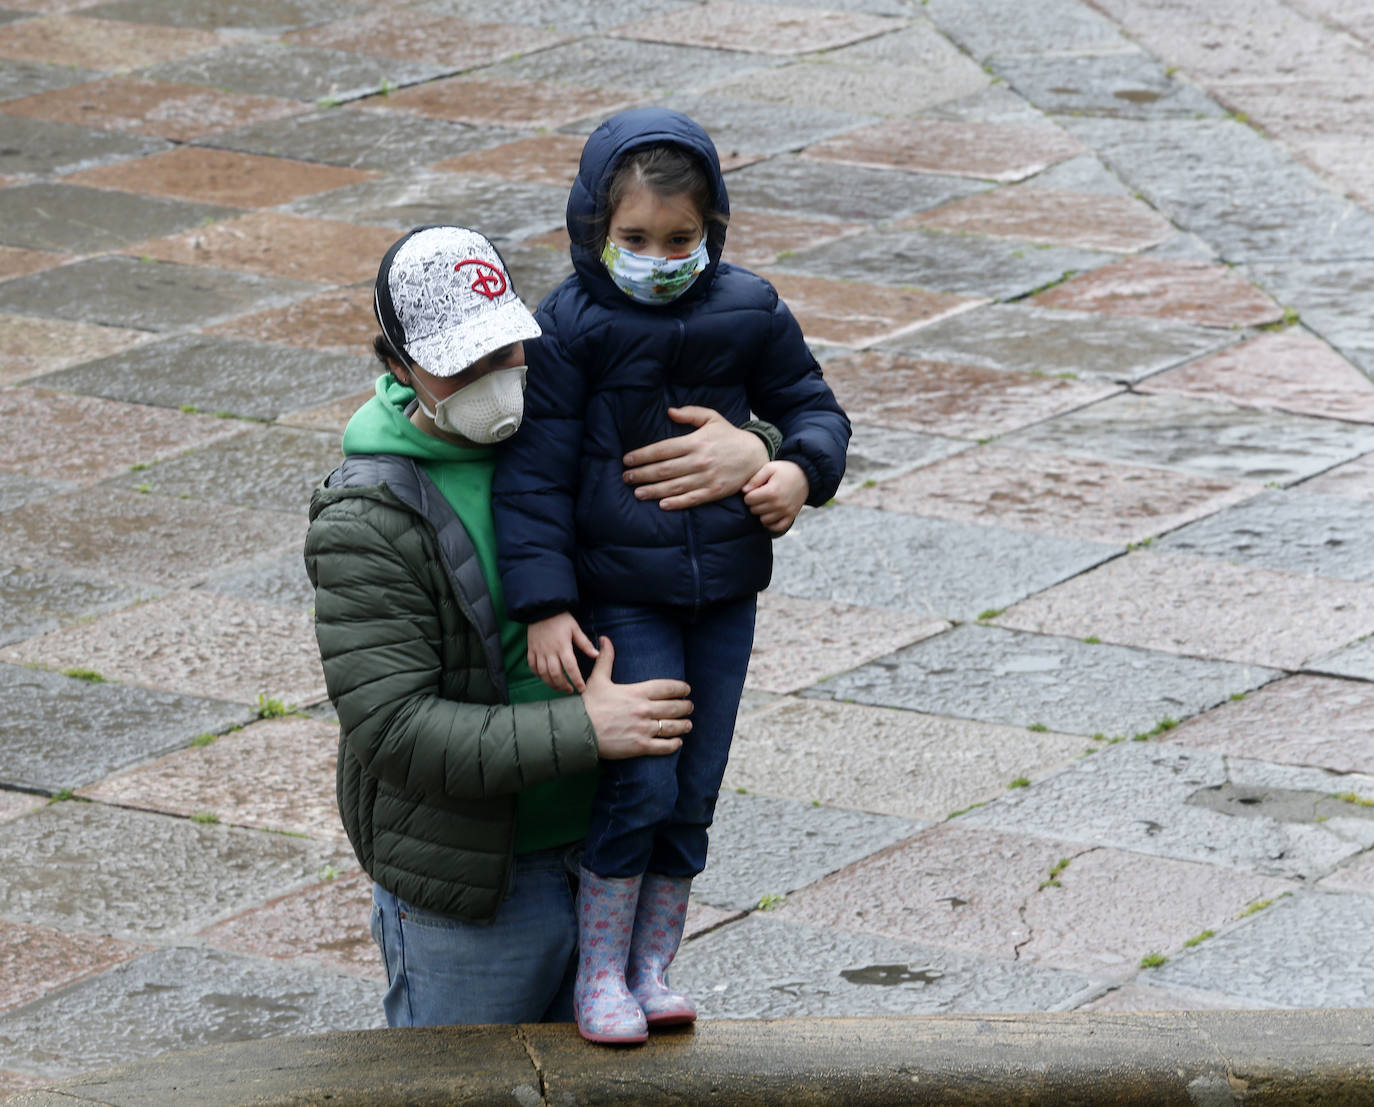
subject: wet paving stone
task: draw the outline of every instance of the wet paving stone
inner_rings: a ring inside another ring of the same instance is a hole
[[[220,823],[306,836],[318,840],[343,839],[344,833],[335,796],[337,726],[306,718],[286,717],[263,720],[218,737],[208,744],[179,749],[152,762],[108,776],[80,788],[78,796],[99,802],[202,820],[212,817]],[[204,728],[212,735],[217,728]]]
[[[757,690],[779,693],[795,692],[826,676],[847,670],[912,642],[946,630],[950,625],[941,620],[913,621],[907,614],[764,592],[760,597],[753,650],[745,684]]]
[[[88,668],[119,682],[256,706],[270,699],[291,707],[321,702],[326,696],[311,614],[202,591],[175,593],[0,650],[0,660],[57,669]]]
[[[0,311],[159,331],[203,326],[226,318],[302,298],[313,286],[282,278],[112,256],[84,260],[0,284]]]
[[[1196,474],[1225,479],[1289,484],[1374,449],[1374,428],[1283,412],[1262,411],[1180,396],[1123,394],[1016,432],[1001,440],[1001,445],[1175,468]]]
[[[12,1009],[39,998],[49,992],[133,958],[144,951],[127,943],[90,935],[71,935],[44,927],[12,923],[0,923],[0,1010]]]
[[[376,363],[364,357],[264,344],[247,340],[186,333],[85,364],[31,379],[27,385],[89,394],[135,403],[266,420],[302,406],[312,406],[327,399],[355,394],[376,382]]]
[[[291,413],[277,421],[281,425],[328,432],[341,436],[348,422],[360,407],[376,393],[373,389],[368,391],[339,399],[325,404]]]
[[[874,284],[863,281],[861,268],[856,268],[857,277],[851,279],[822,277],[773,270],[765,274],[797,319],[809,340],[859,348],[874,344],[977,306],[977,298],[944,292],[932,292],[917,287]]]
[[[922,430],[978,440],[992,437],[1116,394],[1120,386],[1108,382],[1070,380],[1043,373],[1029,373],[936,361],[875,350],[828,360],[824,367],[825,377],[851,419],[899,429]]]
[[[859,506],[1121,545],[1146,541],[1263,492],[1261,485],[1198,477],[1176,471],[1064,457],[1029,451],[982,446],[888,481],[843,495],[843,502]]]
[[[315,596],[304,567],[303,549],[293,549],[286,552],[236,565],[209,576],[200,587],[210,592],[300,610],[313,611]]]
[[[1056,376],[1063,374],[1121,382],[1134,382],[1230,344],[1232,337],[1215,329],[1164,320],[1117,318],[1012,305],[989,305],[963,316],[957,316],[886,345],[921,358],[990,368]]]
[[[751,211],[734,208],[730,215],[729,234],[723,256],[725,261],[747,268],[755,269],[771,265],[800,247],[807,247],[826,241],[840,239],[865,229],[865,224],[806,218],[774,212]]]
[[[40,388],[0,389],[0,469],[72,482],[86,484],[176,455],[181,451],[241,433],[243,428],[227,421],[142,405],[119,403],[88,396],[76,396]],[[84,445],[79,455],[68,451],[69,444],[78,437]],[[136,474],[131,486],[145,480]]]
[[[930,0],[923,11],[937,27],[981,62],[998,55],[1050,55],[1082,53],[1099,54],[1132,51],[1136,49],[1114,24],[1086,5],[1070,0],[1050,0],[1031,9],[1010,0]]]
[[[1058,115],[1088,115],[1130,119],[1223,117],[1226,113],[1223,108],[1192,84],[1176,79],[1161,62],[1145,54],[1118,54],[1070,57],[1008,57],[995,59],[995,68],[1018,92],[1043,111]]]
[[[1276,896],[1294,887],[1290,882],[1221,870],[1212,866],[969,828],[957,819],[847,868],[789,898],[777,917],[814,926],[931,944],[972,954],[1087,972],[1120,979],[1135,974],[1141,957],[1153,951],[1174,952],[1197,933],[1224,925],[1250,902]]]
[[[372,356],[371,340],[377,329],[371,305],[371,284],[366,287],[335,289],[305,298],[287,306],[241,316],[203,329],[205,334],[247,339],[262,343],[300,347],[310,350],[335,350],[366,358]],[[513,266],[509,253],[504,251],[508,265]]]
[[[725,791],[720,796],[711,833],[711,854],[706,868],[692,883],[692,898],[704,904],[737,910],[755,909],[765,897],[781,897],[859,859],[915,834],[923,825],[903,818],[812,804],[801,800]]]
[[[151,25],[135,26],[123,21],[91,18],[83,14],[58,14],[34,18],[0,26],[0,56],[96,70],[120,71],[148,66],[212,50],[220,44],[216,36],[197,30]]]
[[[94,74],[76,67],[53,65],[37,61],[3,58],[0,62],[0,102],[9,101],[82,83],[92,78]],[[6,22],[23,17],[21,13],[12,12]],[[10,105],[6,104],[2,110],[8,111]]]
[[[1374,341],[1367,326],[1370,311],[1374,309],[1374,265],[1362,258],[1332,263],[1289,260],[1280,265],[1256,264],[1246,267],[1245,272],[1280,302],[1293,307],[1299,314],[1304,324],[1369,375],[1374,373]]]
[[[901,430],[855,422],[848,450],[845,478],[840,487],[840,496],[873,482],[887,479],[955,454],[970,447],[971,443],[926,433]]]
[[[249,722],[254,713],[246,707],[200,697],[174,694],[107,681],[101,682],[7,664],[0,666],[0,699],[4,704],[4,718],[0,725],[0,743],[5,748],[4,782],[53,794],[87,785],[116,770],[186,745],[200,733],[214,733]]]
[[[725,779],[726,791],[742,788],[750,793],[807,798],[829,806],[876,812],[929,823],[1002,795],[1010,782],[1019,778],[1036,779],[1069,763],[1088,747],[1083,737],[860,704],[786,698],[748,714],[738,723]]]
[[[1354,892],[1374,897],[1374,851],[1366,851],[1318,882],[1317,887],[1324,890]]]
[[[1241,818],[1192,801],[1200,794],[1227,785],[1227,760],[1219,753],[1142,743],[1123,743],[1074,764],[1073,768],[962,816],[960,825],[984,827],[1009,833],[1041,835],[1090,846],[1098,845],[1269,876],[1311,880],[1374,843],[1374,822],[1357,820],[1285,821],[1257,813]]]
[[[839,505],[805,515],[777,545],[772,590],[788,595],[903,611],[940,619],[968,620],[991,608],[1000,608],[1084,571],[1117,553],[1117,548],[1106,545]],[[975,548],[979,556],[971,561],[967,552]]]
[[[1300,674],[1272,683],[1238,701],[1227,703],[1183,724],[1163,738],[1166,742],[1283,764],[1313,766],[1348,773],[1374,773],[1374,688],[1360,680],[1343,680]]]
[[[151,339],[152,335],[145,332],[65,320],[45,319],[0,313],[0,385],[6,385],[75,364],[116,353]]]
[[[348,18],[336,19],[287,34],[285,41],[297,45],[328,48],[358,54],[431,63],[448,73],[488,65],[520,53],[540,51],[567,42],[572,36],[545,28],[531,29],[498,22],[475,22],[410,8],[391,10],[383,8]]]
[[[54,480],[36,477],[20,473],[0,473],[0,514],[32,501],[39,500],[73,490],[76,486],[75,482]]]
[[[222,0],[111,0],[88,8],[88,14],[135,23],[197,28],[210,30],[250,31],[265,35],[282,33],[301,26],[337,18],[354,9],[351,5],[339,3],[335,0],[253,0],[249,3],[233,0],[227,3]]]
[[[1281,675],[1258,665],[1205,660],[1146,649],[1085,642],[1080,637],[1054,637],[983,625],[966,625],[905,648],[851,672],[819,683],[807,695],[1022,727],[1046,727],[1054,733],[1118,737],[1150,732],[1164,719],[1182,720],[1228,700],[1232,694],[1245,693]]]
[[[0,246],[0,281],[5,281],[15,277],[22,276],[61,264],[71,259],[68,255],[39,251],[7,246]]]
[[[557,134],[541,134],[459,154],[435,163],[433,168],[458,173],[470,173],[570,187],[576,176],[584,140],[576,136]]]
[[[108,191],[63,183],[33,182],[0,189],[0,219],[6,229],[0,233],[12,245],[55,251],[91,251],[115,249],[137,239],[170,233],[211,220],[235,214],[233,209],[215,203],[202,203]]]
[[[454,122],[531,130],[552,129],[588,116],[604,117],[619,109],[631,106],[632,96],[624,90],[595,86],[590,87],[488,74],[489,69],[479,76],[459,76],[386,93],[384,105],[370,100],[360,101],[363,107],[385,107]]]
[[[925,945],[817,928],[756,913],[685,945],[674,963],[674,984],[694,997],[702,1018],[851,1017],[969,1012],[982,1013],[1071,1009],[1100,990],[1101,984],[1079,974],[978,958]]]
[[[150,597],[150,588],[112,582],[46,565],[40,567],[8,564],[0,568],[0,596],[6,615],[0,634],[0,644],[16,643],[32,636],[53,631],[64,625],[86,619]],[[39,502],[43,497],[34,497],[30,502]]]
[[[1374,592],[1369,584],[1304,576],[1229,564],[1179,553],[1138,551],[1018,604],[997,618],[1001,625],[1047,634],[1100,637],[1104,642],[1294,670],[1338,647],[1374,631]]]
[[[1358,422],[1374,422],[1374,383],[1320,339],[1299,327],[1267,334],[1141,382],[1141,392],[1162,392],[1201,398],[1221,399],[1243,406],[1261,407]]]
[[[1294,490],[1284,492],[1268,491],[1206,519],[1198,520],[1163,538],[1160,548],[1286,572],[1374,583],[1374,568],[1366,554],[1374,529],[1366,503]]]
[[[1181,986],[1166,988],[1136,984],[1128,984],[1113,989],[1100,998],[1083,1005],[1079,1010],[1105,1013],[1155,1011],[1249,1010],[1271,1006],[1258,1000],[1235,999],[1215,992],[1209,992]]]
[[[1225,266],[1204,262],[1140,256],[1114,263],[1073,278],[1034,297],[1037,306],[1113,315],[1154,317],[1216,327],[1257,327],[1281,321],[1284,310],[1263,292]]]
[[[1316,660],[1308,667],[1318,672],[1370,681],[1374,681],[1374,636],[1355,643],[1330,655]]]
[[[1286,1007],[1356,1007],[1365,1005],[1374,980],[1374,957],[1363,937],[1374,922],[1374,899],[1366,895],[1306,892],[1278,902],[1253,917],[1247,924],[1210,940],[1149,973],[1150,982],[1166,987],[1174,984],[1212,989],[1233,996]]]
[[[503,22],[538,27],[555,27],[561,30],[584,33],[595,33],[613,28],[656,12],[678,10],[688,5],[678,0],[614,0],[589,6],[582,0],[511,0],[501,5],[500,16]],[[492,9],[487,0],[431,0],[427,7],[453,15],[475,20],[492,19]]]
[[[384,1025],[378,983],[349,976],[336,976],[218,951],[179,947],[155,951],[0,1018],[0,1062],[55,1078],[162,1053],[269,1036],[313,1034],[342,1029],[378,1028]]]
[[[757,51],[787,55],[835,49],[863,39],[900,29],[902,24],[887,19],[850,12],[825,11],[785,6],[763,7],[725,1],[708,10],[692,7],[654,16],[618,28],[613,34],[625,38],[738,51]]]
[[[875,115],[853,110],[838,110],[838,106],[800,109],[784,105],[732,99],[708,92],[703,94],[674,94],[663,101],[665,106],[688,115],[706,128],[724,164],[761,155],[772,156],[795,150],[835,134],[876,121]],[[731,195],[734,200],[734,187],[731,183]]]
[[[45,806],[48,802],[46,797],[27,792],[23,792],[0,789],[0,823],[9,822],[29,814]]]

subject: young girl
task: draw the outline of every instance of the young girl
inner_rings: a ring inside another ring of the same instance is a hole
[[[642,1042],[649,1026],[693,1021],[693,1004],[668,988],[664,976],[681,940],[690,882],[706,865],[707,835],[726,762],[752,644],[756,597],[771,578],[771,535],[786,531],[804,503],[822,504],[833,495],[842,476],[850,428],[790,312],[763,278],[721,261],[729,205],[715,147],[703,129],[680,113],[654,108],[627,111],[604,122],[586,142],[566,211],[575,272],[547,297],[536,314],[545,336],[529,345],[525,425],[500,451],[493,491],[503,585],[509,614],[529,624],[529,664],[548,685],[567,691],[584,688],[577,652],[595,658],[602,637],[614,642],[616,681],[676,676],[691,686],[691,730],[676,755],[602,763],[578,892],[580,958],[574,998],[579,1031],[593,1042]],[[701,407],[712,407],[738,426],[755,412],[782,432],[776,454],[737,495],[711,504],[666,511],[630,484],[622,463],[626,453],[689,428]]]

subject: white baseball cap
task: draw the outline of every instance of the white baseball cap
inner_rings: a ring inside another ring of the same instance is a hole
[[[515,292],[502,256],[485,236],[464,227],[445,225],[417,226],[390,247],[382,259],[374,288],[374,311],[388,344],[437,378],[455,376],[485,355],[516,342],[540,336],[541,328]]]

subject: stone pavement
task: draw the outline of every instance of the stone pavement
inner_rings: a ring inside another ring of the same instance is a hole
[[[563,203],[582,137],[604,114],[633,103],[668,103],[702,120],[727,161],[734,214],[727,256],[766,273],[797,312],[857,430],[844,491],[780,541],[719,819],[677,976],[711,1017],[1367,1006],[1374,987],[1374,540],[1374,5],[1366,0],[830,0],[823,10],[798,3],[539,0],[0,0],[0,1095],[107,1064],[215,1042],[379,1025],[380,972],[365,929],[367,890],[332,811],[334,727],[318,667],[300,551],[309,489],[336,461],[339,429],[371,387],[369,279],[386,244],[419,221],[468,221],[498,238],[530,302],[567,272]]]

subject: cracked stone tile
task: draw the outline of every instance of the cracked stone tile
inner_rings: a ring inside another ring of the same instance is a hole
[[[99,251],[119,248],[139,238],[170,233],[237,213],[221,205],[107,191],[65,182],[32,182],[0,189],[0,216],[4,221],[3,236],[14,245],[61,251]],[[29,279],[59,281],[72,274],[74,267],[65,265],[60,271],[44,270]],[[117,168],[130,163],[119,162]]]
[[[440,119],[478,125],[488,124],[525,130],[550,129],[565,125],[587,116],[603,117],[630,105],[630,97],[624,90],[600,86],[578,87],[542,80],[505,77],[494,74],[490,76],[461,76],[432,81],[389,93],[385,99],[388,108]],[[361,107],[378,106],[363,100]]]
[[[653,16],[620,27],[611,33],[622,38],[731,50],[790,55],[824,50],[831,51],[863,39],[900,29],[902,24],[890,19],[854,13],[778,5],[766,7],[723,0],[707,9],[691,7]]]
[[[371,338],[376,332],[376,324],[371,305],[371,284],[364,287],[332,289],[303,299],[284,307],[247,314],[203,329],[205,334],[242,338],[262,343],[300,347],[311,350],[331,350],[366,357],[372,356]],[[282,421],[291,421],[297,416],[290,414],[278,417]],[[343,401],[328,401],[327,407]]]
[[[724,788],[817,801],[828,806],[866,810],[926,822],[943,820],[953,812],[1000,797],[1012,780],[1040,777],[1066,765],[1085,751],[1083,737],[860,704],[786,698],[748,714],[738,721]]]
[[[1176,78],[1159,60],[1146,54],[1133,52],[1081,56],[999,57],[992,62],[997,72],[1039,109],[1053,115],[1084,115],[1128,119],[1224,117],[1227,112],[1194,84]]]
[[[450,172],[477,174],[570,187],[576,175],[585,139],[577,136],[558,134],[539,134],[459,154],[434,163],[433,168]]]
[[[810,695],[1024,727],[1093,736],[1093,741],[1151,731],[1161,720],[1187,718],[1274,679],[1279,673],[1252,665],[1233,664],[1065,638],[1038,636],[986,625],[966,625],[905,648],[851,672],[819,683]]]
[[[148,332],[91,324],[68,320],[48,319],[0,313],[0,385],[6,385],[69,366],[122,351],[152,338]]]
[[[859,348],[874,344],[977,306],[979,298],[910,287],[894,287],[851,279],[830,279],[787,272],[772,271],[766,274],[798,320],[809,340]]]
[[[2,649],[0,660],[57,669],[82,668],[98,671],[108,679],[185,694],[256,706],[265,696],[291,706],[315,704],[326,698],[311,614],[203,591],[182,591]]]
[[[143,950],[129,943],[93,935],[74,935],[44,927],[12,922],[0,922],[0,1011],[18,1007],[83,978],[96,974],[139,955]]]
[[[1100,637],[1104,642],[1291,670],[1374,631],[1374,585],[1238,566],[1179,553],[1136,551],[1023,601],[996,617],[1002,626],[1045,634]]]
[[[134,26],[123,21],[91,18],[80,14],[45,15],[0,26],[0,57],[109,71],[136,69],[214,49],[221,43],[215,35],[196,30],[150,25]]]
[[[327,48],[351,53],[431,63],[447,72],[483,67],[521,53],[540,51],[569,41],[570,35],[545,28],[516,27],[500,21],[476,22],[417,9],[392,9],[384,8],[295,30],[284,36],[284,41],[298,45]]]

